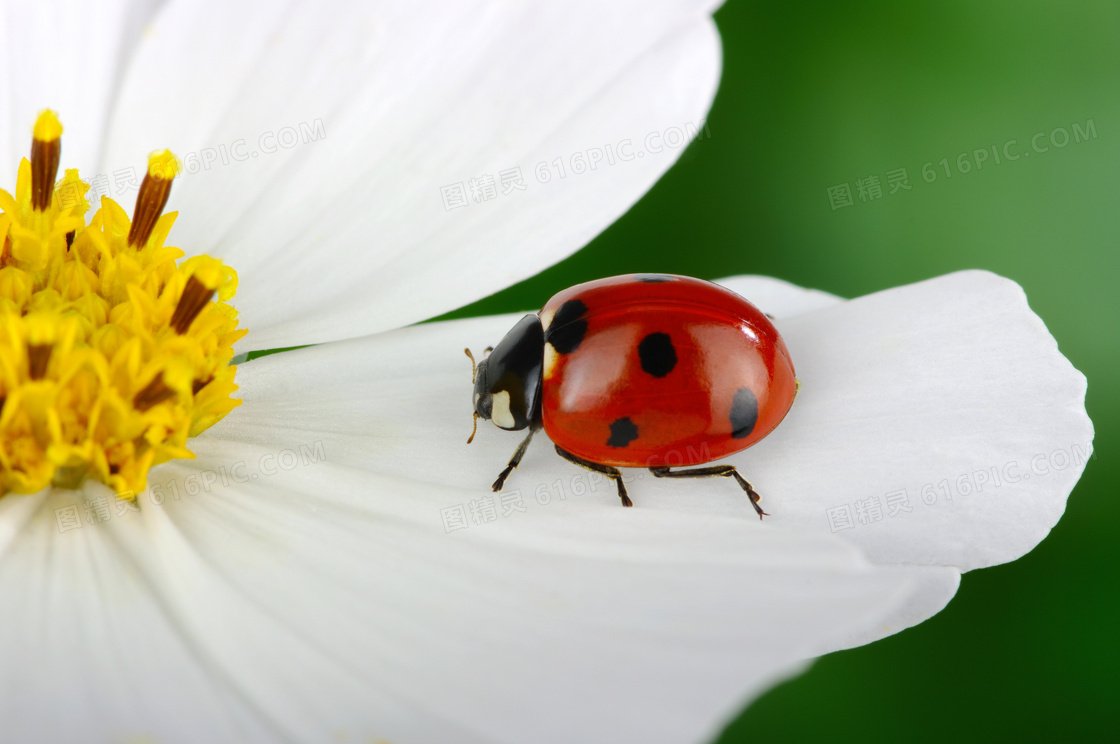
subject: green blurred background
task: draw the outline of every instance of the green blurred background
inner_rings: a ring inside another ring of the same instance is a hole
[[[1096,426],[1096,455],[1070,499],[1066,515],[1039,548],[1012,564],[967,574],[949,608],[922,625],[866,647],[826,656],[804,675],[769,692],[728,725],[719,744],[746,741],[858,740],[864,742],[929,741],[1120,740],[1117,710],[1120,687],[1117,521],[1116,469],[1120,293],[1120,2],[824,2],[764,3],[732,0],[715,15],[726,48],[724,76],[709,119],[711,138],[693,142],[680,161],[628,214],[570,260],[452,316],[507,312],[539,306],[557,290],[577,282],[632,271],[664,271],[712,278],[741,273],[765,274],[851,297],[965,268],[985,268],[1017,280],[1067,356],[1089,379],[1088,410]],[[877,175],[883,196],[861,200],[857,180]],[[887,172],[906,168],[911,188],[890,194]],[[834,208],[828,189],[848,183],[853,205]],[[984,147],[989,157],[978,170],[974,151]],[[1027,155],[1036,132],[1039,151]]]

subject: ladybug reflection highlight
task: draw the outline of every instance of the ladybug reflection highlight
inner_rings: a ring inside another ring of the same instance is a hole
[[[751,303],[726,288],[694,278],[663,274],[637,274],[608,278],[577,285],[555,295],[537,315],[527,315],[477,364],[468,349],[474,368],[474,419],[490,420],[501,429],[528,432],[492,486],[497,492],[520,462],[534,435],[543,428],[562,458],[614,480],[623,506],[632,506],[618,467],[642,467],[661,478],[732,477],[748,496],[761,519],[759,495],[731,464],[680,469],[686,457],[690,466],[703,465],[742,450],[762,439],[780,423],[792,405],[798,385],[786,345],[769,319]]]

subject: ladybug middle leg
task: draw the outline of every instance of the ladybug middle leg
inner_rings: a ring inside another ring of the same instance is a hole
[[[628,496],[621,473],[617,468],[593,462],[582,458],[561,448],[557,445],[555,449],[560,456],[568,461],[592,471],[601,473],[615,481],[620,499],[624,508],[633,506],[632,502]]]
[[[753,488],[738,472],[734,465],[718,465],[686,470],[673,471],[668,467],[649,467],[650,472],[656,477],[661,478],[723,477],[733,477],[747,494],[751,501],[753,507],[761,519],[768,514],[759,506],[760,496]]]

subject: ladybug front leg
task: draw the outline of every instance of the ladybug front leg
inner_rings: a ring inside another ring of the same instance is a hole
[[[619,496],[624,507],[630,507],[634,505],[628,496],[623,482],[621,473],[617,468],[596,463],[579,457],[563,449],[557,445],[555,449],[560,456],[573,463],[592,471],[601,473],[616,482]]]
[[[733,477],[750,498],[752,505],[760,518],[769,515],[759,507],[760,496],[753,488],[750,483],[743,478],[731,464],[698,468],[693,470],[671,471],[669,467],[652,467],[648,469],[656,477],[661,478],[665,477],[672,478],[712,477]]]
[[[502,490],[505,480],[510,474],[520,463],[537,429],[531,428],[528,435],[519,445],[506,468],[502,471],[492,486],[493,492],[498,492]]]

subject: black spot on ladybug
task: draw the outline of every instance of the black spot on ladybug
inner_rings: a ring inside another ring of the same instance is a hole
[[[677,356],[669,335],[661,332],[655,332],[644,337],[637,347],[643,371],[655,377],[662,378],[669,374],[677,364]]]
[[[730,415],[730,419],[732,427],[732,438],[741,439],[750,435],[756,423],[758,415],[758,401],[751,388],[743,387],[738,389],[734,395]]]
[[[672,281],[674,278],[670,276],[662,274],[640,274],[635,277],[637,281],[647,283],[660,283]]]
[[[577,350],[587,330],[587,322],[583,317],[587,312],[587,306],[581,301],[577,299],[566,301],[557,311],[545,334],[545,340],[553,346],[559,354],[567,354]]]
[[[616,420],[610,426],[611,434],[606,444],[611,447],[620,448],[628,446],[631,442],[638,438],[638,428],[627,416]]]

